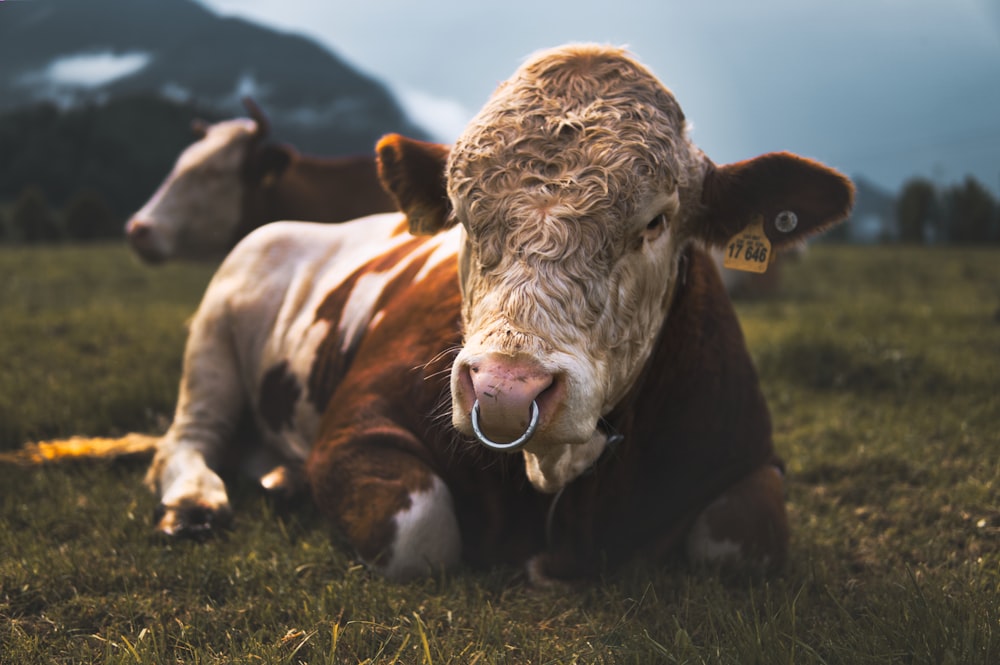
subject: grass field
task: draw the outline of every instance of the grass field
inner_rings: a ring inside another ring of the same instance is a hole
[[[204,543],[162,541],[150,531],[155,499],[142,487],[143,462],[84,463],[32,469],[0,466],[0,663],[480,663],[987,664],[1000,662],[1000,250],[857,248],[818,246],[787,269],[781,294],[737,305],[771,405],[777,447],[788,463],[788,499],[794,532],[789,566],[769,578],[729,578],[706,570],[636,564],[575,589],[543,590],[528,588],[519,570],[457,571],[411,585],[389,585],[357,565],[308,506],[284,514],[247,487],[236,487],[234,530]],[[162,430],[173,409],[186,321],[211,273],[203,267],[141,267],[118,245],[51,249],[0,248],[0,449],[16,448],[28,439]]]

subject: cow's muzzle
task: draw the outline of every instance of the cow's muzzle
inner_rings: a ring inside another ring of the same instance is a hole
[[[125,231],[128,242],[134,251],[147,263],[156,264],[163,262],[167,258],[167,254],[157,233],[155,225],[151,222],[134,216],[125,226]]]
[[[471,411],[471,421],[474,434],[481,444],[493,450],[504,452],[516,452],[526,444],[534,434],[538,426],[539,420],[539,409],[536,401],[532,399],[529,423],[525,431],[515,440],[505,443],[494,442],[483,433],[479,423],[479,400],[476,398]]]

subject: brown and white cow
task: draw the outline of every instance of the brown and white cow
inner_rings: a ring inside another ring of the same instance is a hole
[[[377,147],[382,178],[405,212],[332,226],[290,222],[269,225],[248,236],[222,263],[192,323],[175,421],[159,445],[147,479],[162,500],[159,529],[172,535],[206,530],[230,514],[226,488],[215,470],[234,449],[232,439],[240,414],[249,407],[262,437],[253,465],[263,487],[282,490],[303,477],[317,503],[367,564],[399,580],[456,564],[526,563],[537,580],[582,577],[636,555],[659,557],[684,550],[692,561],[758,566],[781,564],[789,542],[780,461],[772,447],[769,414],[734,311],[706,248],[720,245],[758,219],[775,248],[795,243],[846,216],[853,190],[846,178],[815,162],[781,152],[718,167],[688,140],[682,111],[670,92],[624,51],[580,44],[540,53],[502,84],[452,149],[389,135]],[[249,456],[245,441],[234,442],[239,455]]]
[[[244,100],[252,119],[234,119],[210,125],[196,123],[194,127],[198,140],[181,153],[173,168],[154,195],[128,221],[125,228],[128,241],[135,252],[147,262],[156,263],[171,259],[220,260],[246,234],[264,224],[286,218],[337,223],[366,215],[397,210],[394,202],[378,181],[374,154],[328,158],[303,155],[289,145],[267,142],[269,123],[260,108],[249,98]]]

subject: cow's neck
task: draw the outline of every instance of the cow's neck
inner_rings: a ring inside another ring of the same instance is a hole
[[[642,470],[670,468],[687,465],[691,476],[678,476],[672,482],[685,487],[691,497],[709,496],[773,456],[770,418],[751,357],[747,351],[739,321],[711,258],[702,250],[693,246],[685,252],[686,279],[680,279],[655,346],[641,376],[623,400],[606,417],[609,427],[625,437],[612,456],[600,462],[593,476],[613,485],[621,480],[633,486],[632,496],[670,496],[670,490],[659,487],[664,478],[645,474]],[[636,477],[648,477],[649,487],[634,487]]]
[[[628,441],[634,430],[633,424],[639,409],[638,400],[645,393],[650,374],[660,370],[669,359],[663,357],[675,351],[676,345],[666,338],[669,334],[669,323],[683,297],[687,282],[693,248],[687,247],[680,252],[672,285],[664,297],[666,303],[664,308],[667,313],[654,339],[649,352],[630,387],[609,413],[600,419],[597,429],[605,438],[604,448],[590,466],[559,491],[559,496],[569,485],[587,483],[586,479],[619,455],[621,447],[634,448],[640,447]],[[638,451],[627,451],[620,454],[633,455]],[[558,502],[557,498],[552,505],[552,511]]]
[[[728,354],[734,346],[735,316],[710,259],[697,247],[684,250],[669,308],[650,354],[636,382],[599,425],[606,434],[623,436],[617,447],[608,448],[590,469],[565,487],[546,514],[546,536],[554,571],[567,564],[570,571],[598,569],[602,550],[610,562],[637,547],[672,548],[700,507],[753,461],[738,459],[723,468],[717,462],[726,458],[718,443],[733,443],[726,436],[702,438],[705,421],[710,432],[722,416],[716,407],[750,402],[757,397],[742,390],[723,387],[720,394],[711,393],[709,406],[691,397],[703,392],[695,386],[705,370],[707,354]],[[722,427],[744,431],[761,444],[750,451],[756,459],[769,453],[767,423],[748,422],[739,414]],[[652,518],[635,521],[622,517],[639,515]],[[737,372],[735,384],[748,384]]]
[[[363,156],[334,159],[324,159],[298,154],[280,176],[255,186],[247,185],[240,223],[234,235],[234,243],[251,231],[267,223],[282,220],[299,220],[323,222],[339,222],[379,212],[388,212],[395,209],[395,204],[379,184],[376,168],[372,159]]]
[[[287,219],[325,221],[325,211],[322,204],[332,199],[334,195],[340,195],[339,187],[331,186],[336,182],[332,177],[328,183],[322,182],[319,170],[315,169],[309,157],[298,157],[292,161],[281,175],[276,177],[266,177],[258,186],[248,186],[245,208],[241,219],[244,228],[237,231],[246,233],[269,222]]]

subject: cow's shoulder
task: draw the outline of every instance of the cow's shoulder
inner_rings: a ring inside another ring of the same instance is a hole
[[[296,221],[279,221],[256,229],[239,242],[220,265],[208,289],[209,294],[225,298],[230,308],[249,307],[254,310],[265,301],[277,306],[288,297],[295,297],[288,291],[304,288],[314,291],[329,289],[355,268],[359,261],[378,254],[400,225],[401,215],[391,213],[368,217],[338,225]]]

